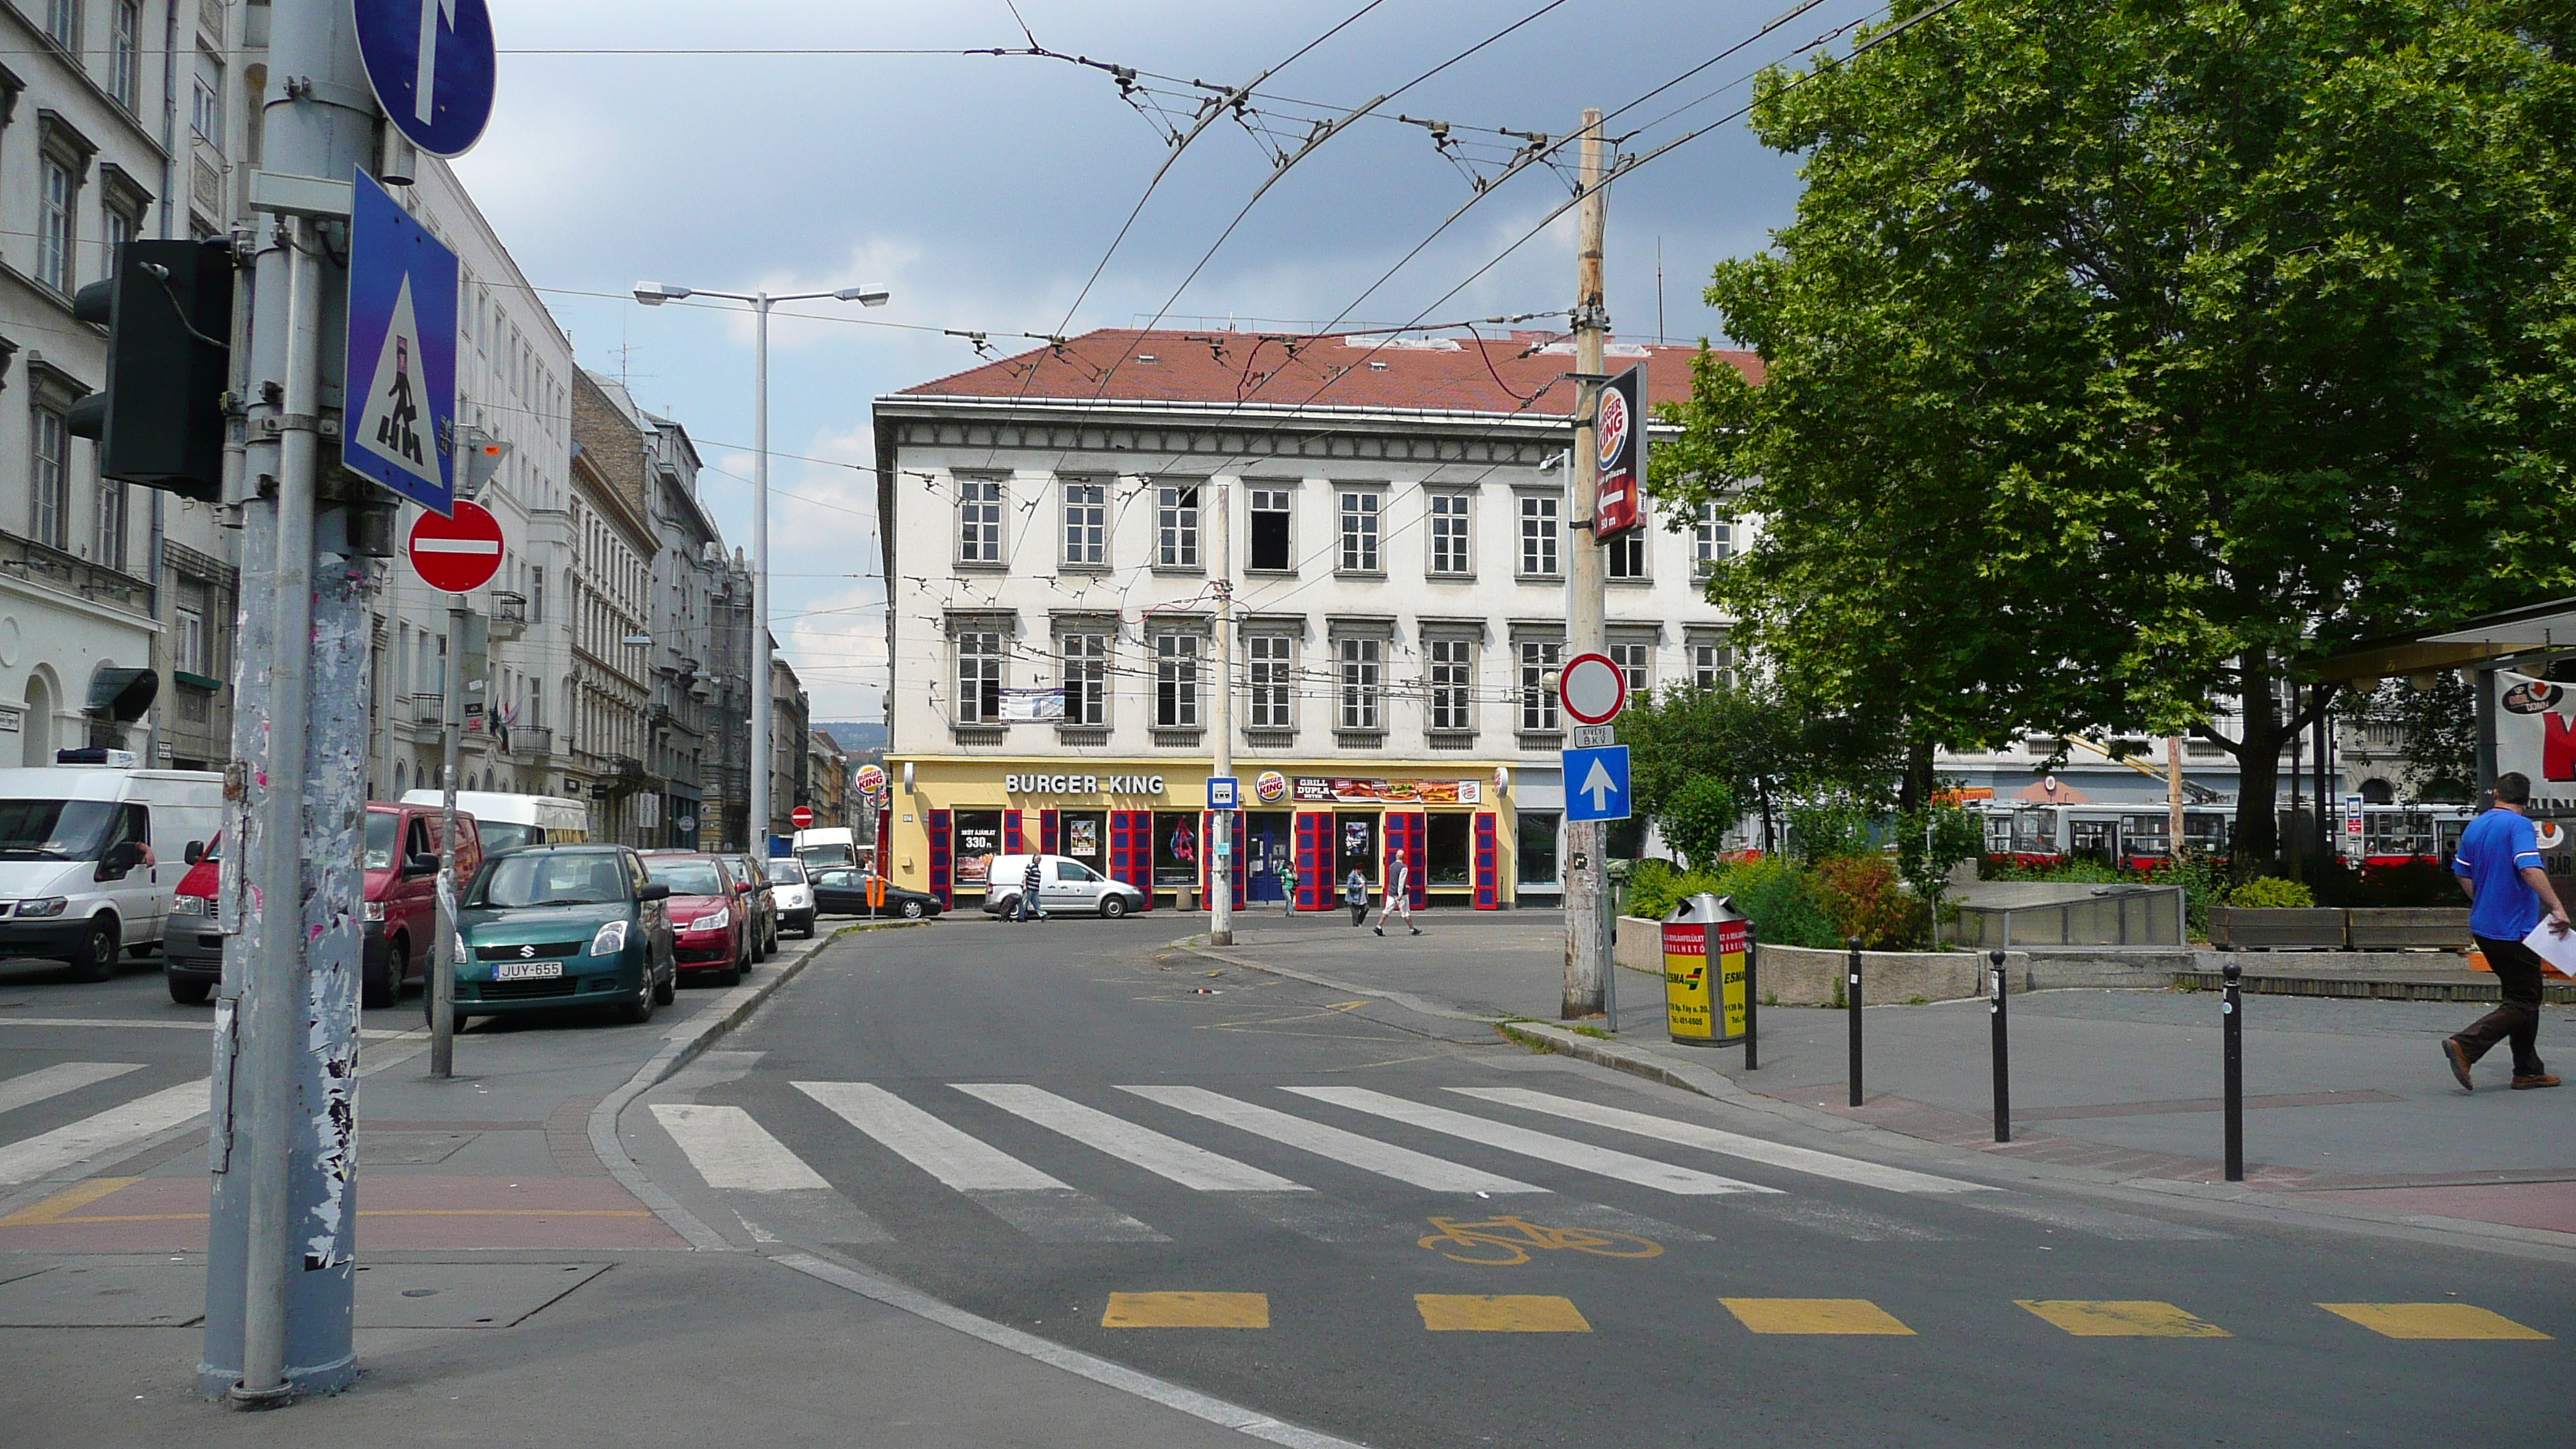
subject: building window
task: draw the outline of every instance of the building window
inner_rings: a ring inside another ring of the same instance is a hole
[[[1097,482],[1074,482],[1063,485],[1064,548],[1061,562],[1072,567],[1099,567],[1107,565],[1108,511],[1108,486]]]
[[[115,100],[129,111],[135,107],[139,48],[140,8],[139,0],[113,0],[111,7],[111,36],[108,88]]]
[[[1605,572],[1607,579],[1615,581],[1643,581],[1649,578],[1648,570],[1650,527],[1641,516],[1638,526],[1608,541],[1605,547]]]
[[[1648,642],[1612,642],[1607,649],[1608,656],[1624,671],[1629,693],[1632,700],[1651,688],[1654,645]]]
[[[1061,676],[1065,695],[1063,723],[1070,726],[1106,726],[1107,714],[1110,637],[1102,634],[1070,634],[1061,639]]]
[[[1380,555],[1380,496],[1372,491],[1343,491],[1339,496],[1340,570],[1347,572],[1377,573],[1382,571]]]
[[[1169,632],[1155,638],[1155,727],[1183,729],[1199,727],[1199,668],[1201,641],[1196,634]]]
[[[1717,563],[1731,556],[1735,550],[1735,520],[1722,514],[1717,501],[1711,500],[1700,505],[1693,531],[1693,557],[1695,574],[1703,576],[1712,571]]]
[[[73,289],[72,253],[75,240],[74,213],[77,185],[73,166],[50,154],[41,158],[37,253],[37,279],[65,294]]]
[[[1430,641],[1430,728],[1436,731],[1472,731],[1475,727],[1474,698],[1474,642],[1466,639],[1437,639]]]
[[[94,561],[104,567],[124,572],[126,566],[128,519],[128,497],[126,485],[121,481],[102,477],[96,480],[94,488]]]
[[[1197,484],[1165,484],[1158,487],[1158,550],[1156,560],[1158,567],[1192,569],[1199,567],[1200,488]]]
[[[221,62],[201,49],[196,56],[191,117],[192,129],[198,138],[220,150],[223,136],[222,112],[223,72]]]
[[[1286,488],[1255,488],[1250,491],[1250,546],[1248,568],[1262,571],[1287,571],[1293,569],[1291,528],[1294,492]]]
[[[31,510],[30,531],[34,540],[59,550],[66,547],[64,514],[66,509],[69,437],[63,415],[44,406],[32,410]]]
[[[1527,494],[1519,498],[1520,526],[1520,573],[1525,576],[1550,577],[1560,574],[1560,499],[1551,495]]]
[[[1002,564],[1002,530],[1003,484],[1000,479],[959,479],[958,484],[959,548],[958,561],[964,564]]]
[[[1697,687],[1706,688],[1731,683],[1731,650],[1725,643],[1713,640],[1698,640],[1691,644],[1693,682]]]
[[[957,693],[957,724],[975,725],[1000,723],[1001,714],[1002,666],[1001,635],[995,631],[965,631],[956,635]]]
[[[136,236],[138,229],[136,219],[130,214],[111,206],[104,212],[105,244],[104,266],[101,277],[113,279],[121,262],[125,248]]]
[[[529,569],[530,595],[529,600],[529,624],[544,624],[546,616],[546,569],[541,565]]]
[[[175,624],[173,646],[173,666],[177,670],[205,677],[211,677],[210,662],[206,656],[207,635],[203,612],[195,607],[180,606],[175,609]],[[400,662],[402,657],[398,652],[395,661]]]
[[[1434,575],[1464,575],[1471,572],[1470,527],[1470,495],[1465,493],[1434,493],[1430,500],[1431,553],[1430,570]]]
[[[1549,676],[1557,669],[1561,659],[1562,643],[1558,641],[1533,641],[1520,642],[1520,730],[1532,733],[1550,733],[1560,730],[1557,691]]]
[[[46,31],[49,37],[66,49],[77,52],[80,46],[80,22],[83,0],[47,0]]]
[[[1293,669],[1294,640],[1288,635],[1253,635],[1247,640],[1249,657],[1250,728],[1261,729],[1287,729],[1293,727],[1291,709],[1294,696]]]
[[[1383,642],[1367,638],[1343,638],[1336,643],[1339,700],[1338,729],[1371,732],[1382,729],[1383,676]]]

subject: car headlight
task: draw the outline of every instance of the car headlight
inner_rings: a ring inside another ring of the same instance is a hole
[[[385,904],[381,901],[365,901],[362,906],[363,920],[368,923],[382,923],[386,918]]]
[[[593,955],[609,955],[622,952],[627,946],[629,923],[623,920],[606,922],[599,928],[590,944],[589,953]]]
[[[727,929],[731,923],[729,907],[698,918],[685,929],[695,932],[709,932]]]
[[[459,965],[472,959],[465,940],[460,933],[452,935],[450,961]]]
[[[176,895],[172,901],[171,910],[173,914],[186,915],[208,915],[209,898],[191,895]]]
[[[67,907],[67,898],[60,896],[22,900],[17,907],[17,915],[23,918],[34,917],[59,917]]]

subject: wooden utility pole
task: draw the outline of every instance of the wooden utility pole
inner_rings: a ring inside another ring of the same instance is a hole
[[[1604,302],[1603,261],[1606,216],[1600,110],[1583,111],[1581,174],[1585,195],[1579,213],[1578,296],[1572,316],[1578,384],[1567,509],[1566,636],[1560,662],[1604,647],[1605,561],[1592,531],[1600,475],[1595,423],[1603,382],[1608,318]],[[1595,821],[1567,825],[1566,932],[1561,1018],[1573,1021],[1602,1014],[1609,942],[1606,897],[1605,826]]]
[[[2185,794],[2183,780],[2183,745],[2180,735],[2166,738],[2166,779],[2168,794],[2168,822],[2169,826],[2168,861],[2179,861],[2185,849]]]

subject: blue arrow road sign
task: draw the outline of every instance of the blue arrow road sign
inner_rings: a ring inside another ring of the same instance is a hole
[[[358,44],[369,80],[390,121],[419,149],[445,158],[460,155],[475,143],[488,121],[493,101],[496,68],[493,35],[485,0],[353,0]]]
[[[1630,775],[1628,746],[1596,747],[1561,751],[1566,820],[1570,822],[1623,820],[1630,818]]]
[[[456,355],[459,270],[457,257],[405,211],[363,169],[353,174],[342,465],[443,516],[453,516],[455,456],[448,444],[456,409]]]

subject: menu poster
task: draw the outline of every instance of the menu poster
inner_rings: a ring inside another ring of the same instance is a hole
[[[1099,822],[1091,818],[1073,818],[1065,822],[1065,854],[1078,858],[1096,858],[1100,855]]]
[[[1298,777],[1294,782],[1294,798],[1301,803],[1410,804],[1433,805],[1482,805],[1484,784],[1479,780],[1438,780],[1408,781],[1354,777]]]

